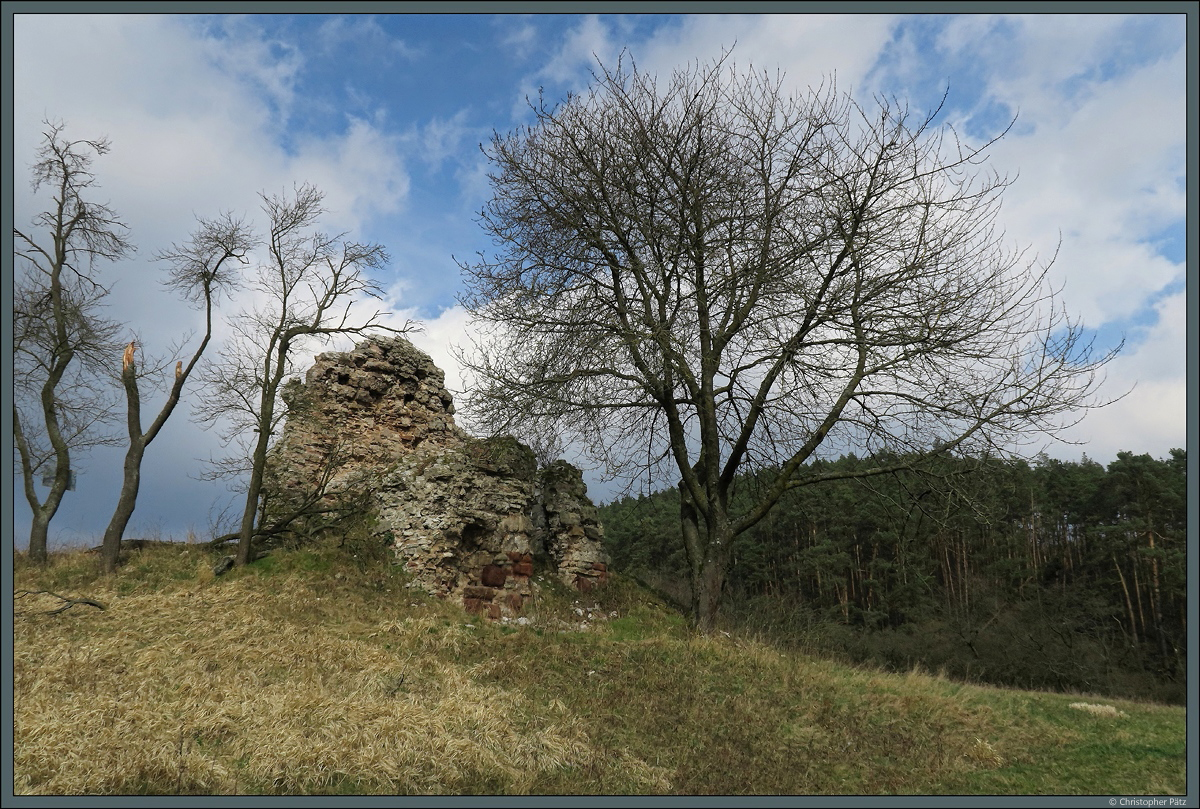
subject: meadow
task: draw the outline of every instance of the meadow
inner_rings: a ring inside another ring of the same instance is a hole
[[[379,548],[341,543],[280,551],[217,578],[211,571],[217,556],[203,545],[182,543],[131,550],[117,575],[101,576],[95,553],[53,553],[48,567],[33,566],[18,552],[14,572],[14,789],[17,794],[682,794],[897,795],[901,794],[1178,795],[1186,791],[1185,708],[1136,701],[966,685],[917,668],[902,675],[854,666],[735,633],[696,634],[672,605],[619,574],[606,589],[582,596],[544,577],[525,624],[489,622],[414,590]]]

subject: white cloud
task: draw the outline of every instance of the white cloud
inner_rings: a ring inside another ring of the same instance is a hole
[[[733,62],[743,69],[752,64],[756,70],[783,70],[792,86],[801,89],[819,85],[836,72],[839,86],[847,90],[864,81],[879,52],[890,37],[895,18],[887,15],[694,15],[655,28],[648,38],[639,39],[620,17],[585,17],[565,35],[562,44],[525,84],[524,93],[534,97],[538,84],[551,82],[576,92],[588,86],[598,57],[606,67],[614,67],[621,52],[627,48],[640,70],[667,79],[675,69],[697,62],[707,63],[732,50]],[[518,105],[517,118],[524,113],[523,103]]]
[[[1149,330],[1148,336],[1126,362],[1136,368],[1140,379],[1148,381],[1178,381],[1180,366],[1187,351],[1186,336],[1186,294],[1182,291],[1176,294],[1165,296],[1154,306],[1158,320]]]
[[[523,59],[528,57],[537,41],[538,29],[527,17],[520,17],[522,22],[514,24],[512,15],[506,15],[495,18],[497,24],[501,26],[503,31],[499,39],[500,43],[510,49],[516,58]]]
[[[419,136],[421,147],[421,155],[424,160],[436,167],[451,157],[461,157],[463,153],[463,142],[470,135],[474,141],[475,129],[467,124],[471,112],[464,107],[448,119],[436,117],[432,119],[421,128]],[[473,148],[468,154],[474,152]]]
[[[361,54],[370,54],[370,58],[377,60],[383,58],[386,64],[388,55],[394,55],[410,61],[421,57],[422,50],[388,34],[373,15],[340,15],[327,18],[317,29],[317,47],[327,54],[348,47]]]
[[[944,40],[970,52],[973,58],[986,66],[987,94],[1021,112],[1019,128],[994,147],[991,163],[1003,173],[1021,173],[1017,181],[1006,193],[1002,220],[1011,237],[1046,256],[1054,251],[1060,231],[1064,241],[1053,277],[1067,281],[1068,305],[1092,325],[1123,319],[1138,311],[1152,294],[1181,275],[1183,267],[1162,257],[1145,240],[1184,218],[1185,68],[1183,47],[1168,56],[1129,69],[1114,78],[1103,80],[1100,66],[1119,44],[1120,18],[1086,17],[1005,20],[1019,28],[1020,36],[1002,40],[1015,43],[1019,52],[1004,52],[991,21],[957,18]]]
[[[1115,458],[1117,452],[1126,450],[1165,458],[1172,447],[1185,447],[1185,425],[1187,394],[1184,361],[1187,352],[1186,333],[1186,294],[1181,292],[1164,298],[1156,304],[1157,322],[1147,330],[1145,338],[1114,360],[1107,368],[1107,381],[1100,395],[1105,398],[1124,397],[1109,406],[1088,413],[1081,423],[1066,431],[1062,437],[1085,446],[1058,446],[1051,454],[1074,459],[1085,450],[1090,457],[1106,462]]]
[[[258,27],[240,18],[222,19],[223,37],[202,36],[182,18],[169,16],[55,16],[17,17],[15,97],[18,166],[31,162],[41,133],[37,122],[44,113],[67,120],[69,137],[110,136],[113,152],[94,164],[104,195],[132,228],[131,236],[141,249],[138,269],[116,268],[123,277],[114,297],[114,316],[141,322],[140,330],[175,332],[181,322],[198,323],[198,316],[171,304],[162,291],[141,279],[157,279],[159,270],[148,261],[156,250],[187,238],[198,216],[210,217],[229,209],[263,225],[258,192],[279,193],[301,182],[313,182],[326,193],[326,229],[357,231],[371,218],[399,211],[409,190],[400,142],[364,119],[350,118],[343,132],[324,137],[299,137],[289,154],[280,142],[285,123],[279,109],[290,105],[291,82],[301,60],[294,50],[262,35]],[[74,58],[41,62],[35,51],[46,40],[55,40]],[[18,193],[17,222],[28,220],[35,203]]]
[[[215,20],[214,28],[220,29],[222,36],[208,36],[200,40],[201,46],[210,63],[236,83],[250,86],[255,90],[259,100],[267,102],[277,110],[279,119],[286,121],[293,105],[295,83],[305,61],[300,51],[293,43],[267,36],[262,29],[252,18],[241,16],[225,16],[212,18],[203,17],[199,20]]]
[[[719,57],[722,51],[732,49],[733,60],[741,69],[752,64],[756,70],[774,72],[777,67],[784,71],[790,84],[799,89],[817,86],[836,72],[838,86],[844,90],[857,89],[890,36],[895,17],[885,15],[835,15],[796,14],[790,15],[700,15],[685,18],[678,28],[664,30],[638,48],[639,67],[666,75],[674,68],[696,60],[704,62]]]
[[[408,336],[415,346],[429,354],[437,366],[445,372],[447,389],[454,395],[456,407],[461,407],[462,394],[471,385],[471,379],[455,355],[456,350],[469,346],[469,333],[471,326],[471,317],[461,305],[444,308],[435,318],[425,320],[422,324],[422,330]],[[457,419],[462,422],[461,414]]]
[[[559,49],[539,71],[538,77],[573,90],[580,88],[580,82],[586,83],[589,72],[595,65],[597,57],[606,64],[613,62],[620,48],[613,38],[610,24],[595,15],[588,15],[577,25],[567,32]]]
[[[1184,218],[1185,70],[1182,25],[1146,30],[1143,20],[1094,15],[1025,18],[973,15],[951,18],[936,39],[939,56],[917,38],[918,26],[894,27],[914,19],[879,16],[698,16],[657,28],[649,39],[624,42],[608,19],[589,18],[578,24],[538,76],[579,84],[592,64],[591,51],[614,54],[627,44],[640,70],[661,75],[690,62],[711,60],[736,42],[732,57],[740,67],[751,61],[757,69],[783,67],[792,85],[803,89],[836,71],[838,88],[862,99],[879,90],[885,78],[893,89],[951,82],[950,108],[963,107],[954,122],[961,133],[968,118],[996,102],[1021,112],[1017,128],[992,149],[989,165],[1020,179],[1006,192],[1000,219],[1008,244],[1029,247],[1046,261],[1063,241],[1050,277],[1056,285],[1066,283],[1061,300],[1091,328],[1136,318],[1161,289],[1183,278],[1184,266],[1160,255],[1149,239]],[[1162,444],[1162,451],[1183,441],[1184,377],[1182,331],[1186,320],[1181,304],[1162,302],[1157,325],[1144,335],[1139,329],[1125,355],[1108,368],[1108,392],[1137,388],[1119,404],[1092,413],[1067,435],[1090,439],[1089,454],[1111,458],[1119,448]],[[953,55],[965,60],[976,77],[957,76]],[[976,80],[984,83],[978,96],[968,96]],[[1063,454],[1076,457],[1082,449],[1068,448]],[[877,64],[887,46],[889,63]]]
[[[304,137],[299,140],[296,155],[286,161],[286,175],[302,182],[311,182],[324,191],[330,221],[337,230],[359,230],[371,217],[398,212],[408,193],[409,179],[403,163],[400,137],[387,134],[362,119],[351,119],[345,135],[338,137]]]

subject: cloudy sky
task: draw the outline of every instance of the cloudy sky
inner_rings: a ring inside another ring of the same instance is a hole
[[[1059,251],[1051,275],[1069,309],[1093,331],[1101,351],[1125,337],[1125,352],[1109,366],[1105,394],[1126,398],[1087,417],[1044,450],[1055,457],[1110,462],[1121,449],[1160,457],[1185,444],[1185,16],[749,16],[397,15],[353,16],[15,15],[14,22],[14,101],[15,225],[24,228],[46,199],[32,195],[26,181],[47,118],[65,121],[69,138],[110,137],[113,150],[94,164],[102,195],[130,226],[138,257],[98,269],[113,291],[109,311],[158,354],[202,325],[201,316],[164,290],[154,252],[187,239],[197,219],[229,210],[262,221],[257,195],[312,181],[326,192],[325,228],[386,245],[393,259],[378,279],[388,293],[382,308],[425,325],[414,341],[446,369],[450,387],[461,385],[448,346],[462,342],[466,319],[455,301],[461,287],[455,258],[468,259],[489,246],[474,218],[490,193],[480,142],[530,120],[526,99],[542,88],[550,100],[586,88],[597,59],[610,66],[626,48],[641,70],[663,74],[694,60],[710,60],[732,46],[737,65],[785,71],[788,83],[802,89],[835,74],[838,86],[863,99],[885,93],[927,110],[949,93],[942,119],[976,142],[1018,121],[991,154],[996,170],[1020,177],[1006,194],[1002,218],[1009,239],[1047,257]],[[233,496],[226,483],[201,482],[202,460],[223,453],[217,438],[189,420],[191,402],[183,403],[146,455],[142,491],[128,536],[206,534]],[[77,463],[78,481],[51,526],[51,543],[95,544],[104,530],[118,493],[121,450],[97,452]],[[30,510],[14,487],[16,544],[27,541]],[[230,315],[246,302],[235,300],[223,308]],[[161,400],[151,397],[143,409],[156,412]],[[592,477],[593,492],[608,491]]]

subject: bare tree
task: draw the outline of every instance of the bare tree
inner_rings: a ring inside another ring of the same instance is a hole
[[[255,437],[243,458],[234,458],[224,471],[250,475],[239,535],[237,562],[244,565],[252,559],[251,544],[256,532],[264,472],[271,438],[286,412],[279,399],[282,383],[294,373],[293,354],[313,341],[326,342],[336,335],[359,334],[375,330],[403,332],[383,326],[379,310],[365,319],[351,318],[352,305],[362,297],[380,297],[380,286],[364,273],[383,267],[389,259],[382,245],[360,244],[312,230],[323,213],[323,193],[308,184],[297,187],[292,196],[261,196],[269,224],[265,259],[258,268],[254,291],[265,303],[250,311],[244,311],[230,322],[234,335],[219,362],[207,366],[202,373],[211,391],[208,400],[196,412],[202,421],[229,420],[223,435],[227,443],[246,436],[251,429]]]
[[[48,527],[72,481],[71,458],[90,447],[115,441],[103,427],[111,410],[105,371],[113,355],[118,325],[104,318],[101,309],[108,290],[95,277],[97,259],[116,261],[135,251],[126,237],[127,227],[110,207],[87,198],[97,181],[90,168],[94,157],[110,151],[107,139],[70,141],[63,137],[64,124],[47,122],[42,146],[33,169],[34,192],[44,187],[51,190],[50,206],[32,220],[35,229],[27,233],[14,227],[14,252],[18,273],[14,286],[14,440],[26,498],[33,513],[29,547],[30,558],[40,562],[46,561]],[[35,482],[39,473],[51,482],[44,502],[38,499]]]
[[[816,473],[805,463],[816,454],[853,451],[887,459],[852,475],[881,474],[937,452],[1004,452],[1032,434],[1051,433],[1080,408],[1096,405],[1097,372],[1112,356],[1095,357],[1046,284],[1046,266],[1005,245],[995,222],[1008,179],[982,167],[988,147],[968,148],[949,130],[884,98],[863,106],[829,84],[799,97],[786,95],[781,77],[735,70],[726,58],[676,71],[666,88],[628,63],[600,69],[590,90],[557,106],[535,103],[533,126],[494,136],[488,149],[494,195],[480,215],[496,251],[462,267],[469,281],[464,301],[480,327],[467,365],[480,381],[467,402],[481,425],[496,431],[545,434],[547,424],[586,447],[609,473],[634,478],[667,465],[681,492],[681,524],[691,573],[693,618],[703,631],[714,628],[735,537],[763,518],[785,491],[851,473]],[[769,484],[734,499],[734,491],[752,469],[773,469]]]
[[[177,360],[165,403],[148,428],[142,432],[140,378],[148,369],[140,369],[136,359],[136,341],[131,341],[126,348],[122,365],[121,378],[126,396],[127,433],[129,441],[123,468],[123,481],[117,504],[103,539],[102,564],[104,571],[111,573],[116,569],[122,538],[135,508],[140,484],[140,470],[145,451],[173,412],[187,381],[211,340],[213,321],[213,308],[220,295],[228,291],[242,279],[240,269],[255,239],[246,224],[227,213],[213,220],[201,220],[190,241],[159,253],[157,258],[170,264],[167,286],[177,292],[186,300],[202,307],[205,313],[205,332],[187,364]]]

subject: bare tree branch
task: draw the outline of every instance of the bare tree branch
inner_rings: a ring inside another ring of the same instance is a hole
[[[107,610],[105,605],[93,599],[87,598],[71,598],[46,590],[31,591],[27,590],[19,590],[14,592],[14,600],[30,595],[46,594],[62,600],[64,604],[57,609],[41,612],[36,614],[56,615],[76,605],[80,604],[94,607],[102,611]],[[30,614],[25,612],[16,612],[17,615]]]

